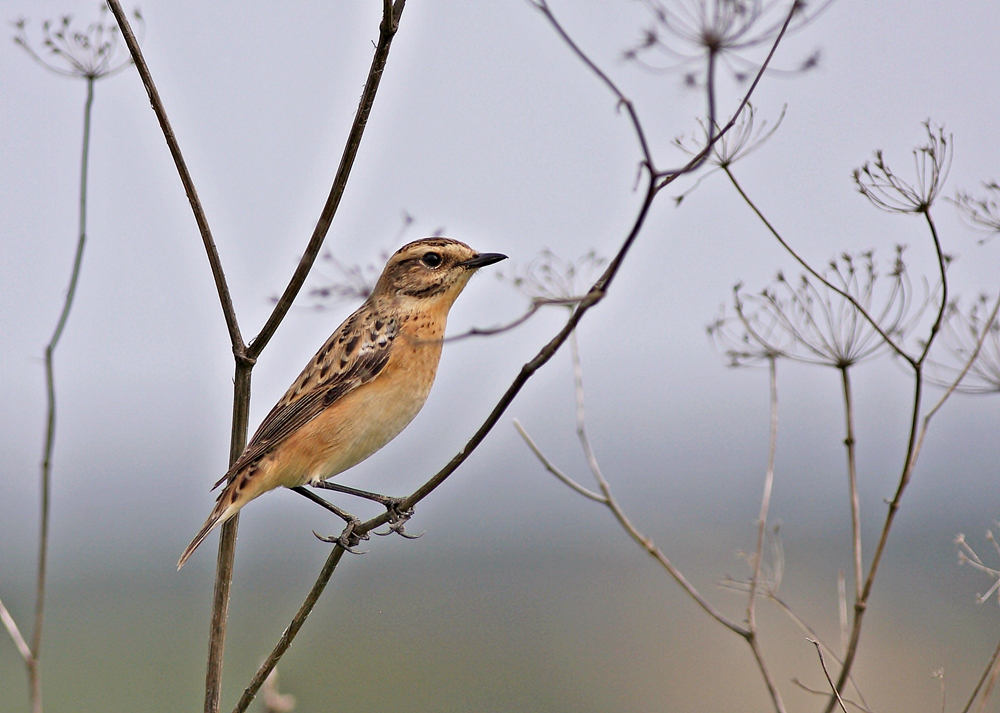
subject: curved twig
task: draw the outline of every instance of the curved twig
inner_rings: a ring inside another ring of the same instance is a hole
[[[383,16],[379,29],[379,36],[371,66],[356,114],[329,195],[302,257],[286,287],[263,327],[247,348],[247,356],[252,359],[258,356],[272,337],[297,296],[319,253],[340,203],[362,139],[386,63],[392,40],[397,30],[405,0],[383,0]]]
[[[291,644],[296,635],[315,605],[345,552],[342,546],[336,545],[332,550],[309,593],[276,644],[274,648],[246,688],[232,713],[244,713],[255,698],[256,694]]]
[[[806,639],[815,646],[817,654],[819,658],[822,669],[830,685],[843,713],[848,713],[844,701],[841,696],[837,687],[834,683],[831,677],[824,658],[821,647],[818,641],[811,639]]]
[[[580,303],[586,296],[558,298],[534,298],[524,314],[508,323],[494,327],[486,328],[472,328],[459,334],[446,337],[439,341],[446,343],[458,341],[477,336],[492,336],[509,331],[525,323],[544,306],[561,306],[570,307]]]
[[[192,209],[210,264],[234,353],[242,353],[245,347],[238,324],[235,311],[218,252],[204,210],[155,84],[127,17],[118,0],[106,0],[117,21],[122,34],[147,93],[153,110],[157,118]]]

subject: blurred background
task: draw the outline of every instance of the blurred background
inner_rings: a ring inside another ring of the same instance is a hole
[[[174,563],[211,508],[209,488],[227,467],[233,364],[225,326],[191,212],[138,77],[130,69],[97,83],[93,118],[88,239],[77,299],[56,358],[58,425],[53,474],[50,586],[42,658],[47,711],[174,711],[201,706],[216,537],[178,574]],[[422,539],[374,538],[365,556],[347,557],[279,670],[302,712],[391,705],[438,711],[770,710],[746,644],[708,619],[616,525],[607,510],[574,494],[544,471],[510,424],[516,416],[555,463],[590,485],[575,433],[571,362],[565,350],[532,379],[486,442],[442,488],[420,505],[409,529]],[[349,185],[325,246],[337,262],[374,267],[404,242],[439,232],[511,258],[474,279],[451,313],[451,333],[502,323],[521,314],[529,301],[506,280],[548,248],[563,260],[615,252],[639,206],[636,139],[611,96],[528,3],[511,1],[411,3],[407,4]],[[722,577],[748,574],[739,552],[752,549],[768,447],[767,371],[729,368],[704,333],[740,279],[754,292],[795,267],[721,175],[713,175],[675,206],[692,177],[661,194],[613,289],[578,330],[590,434],[606,475],[630,517],[724,612],[741,621],[745,599],[715,586]],[[753,101],[770,127],[788,106],[777,134],[733,169],[749,193],[803,255],[820,267],[841,252],[873,249],[885,261],[902,242],[914,280],[934,278],[933,248],[921,219],[879,212],[857,193],[850,175],[878,150],[906,177],[927,118],[954,134],[955,155],[946,196],[1000,176],[994,69],[1000,65],[1000,5],[844,0],[781,44],[775,68],[792,71],[819,51],[816,69],[765,75]],[[369,65],[382,4],[352,0],[245,7],[240,3],[146,2],[143,48],[209,217],[246,339],[258,331],[300,257],[330,186]],[[24,631],[33,614],[41,451],[45,413],[42,355],[61,307],[74,249],[84,82],[51,75],[9,40],[0,47],[0,595]],[[892,535],[871,603],[855,675],[873,710],[941,710],[943,668],[948,711],[961,708],[1000,634],[995,601],[975,604],[991,580],[958,564],[953,538],[960,532],[998,564],[985,535],[1000,507],[997,397],[956,395],[936,418]],[[781,420],[771,521],[781,523],[787,601],[831,643],[837,642],[837,573],[852,566],[839,375],[832,369],[782,363],[779,370]],[[518,370],[561,325],[566,311],[552,307],[511,333],[448,344],[430,400],[412,426],[340,481],[397,495],[412,491],[460,449]],[[311,534],[340,531],[325,513],[289,491],[256,500],[241,518],[222,703],[230,707],[303,599],[330,547]],[[704,93],[684,80],[692,65],[657,73],[622,58],[652,22],[644,2],[553,2],[568,32],[636,103],[661,168],[685,162],[671,140],[699,135]],[[872,551],[904,457],[911,395],[906,372],[888,358],[854,369],[864,543]],[[322,299],[309,292],[344,279],[332,259],[324,259],[254,370],[251,430],[357,301]],[[812,647],[783,614],[761,602],[762,642],[790,708],[816,710],[822,701],[791,684],[826,687]],[[935,212],[945,250],[956,257],[948,275],[963,304],[997,289],[998,241],[984,244],[943,201]],[[43,21],[70,14],[81,27],[100,17],[97,2],[7,0],[1,9],[37,43]],[[0,638],[0,711],[27,710],[24,667],[6,632]],[[732,112],[744,86],[724,72],[719,116]]]

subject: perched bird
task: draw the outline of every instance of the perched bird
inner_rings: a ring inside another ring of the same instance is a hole
[[[363,461],[398,435],[424,406],[439,364],[448,311],[473,274],[480,268],[507,258],[499,253],[478,253],[459,241],[437,237],[410,242],[391,256],[367,301],[334,332],[263,421],[239,458],[215,487],[227,481],[209,518],[179,559],[178,570],[213,529],[233,516],[252,499],[279,486],[294,487],[326,480]]]

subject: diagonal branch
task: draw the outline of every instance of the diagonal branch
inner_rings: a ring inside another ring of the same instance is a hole
[[[971,710],[972,706],[984,684],[990,676],[994,669],[1000,659],[1000,644],[999,642],[990,658],[968,701],[960,713],[967,713]],[[987,696],[985,696],[981,705],[985,704]]]
[[[31,650],[10,613],[6,608],[1,600],[0,603],[0,623],[2,623],[11,637],[19,653],[24,660],[26,664],[30,664],[33,658]]]
[[[274,648],[246,688],[232,713],[242,713],[246,711],[265,681],[289,647],[296,635],[315,605],[345,552],[342,546],[336,545],[328,557],[315,583],[289,625],[282,634]]]
[[[696,589],[653,541],[637,529],[613,496],[609,483],[604,476],[586,434],[583,400],[582,374],[578,354],[574,347],[573,359],[577,420],[577,433],[589,467],[601,493],[590,491],[559,471],[541,451],[516,419],[515,426],[526,443],[546,469],[575,491],[607,507],[628,535],[659,563],[687,594],[714,620],[745,638],[749,632],[732,621],[720,612]]]
[[[289,282],[259,334],[252,340],[247,349],[247,356],[253,360],[262,352],[284,318],[305,281],[319,253],[340,203],[364,133],[386,63],[392,40],[398,28],[399,21],[406,0],[383,0],[383,17],[379,30],[379,37],[368,76],[331,190],[306,249]]]
[[[245,348],[238,324],[235,311],[218,252],[204,210],[162,102],[138,43],[119,0],[106,0],[117,21],[134,63],[139,73],[160,126],[192,209],[207,255],[213,275],[234,353],[241,354]]]
[[[807,640],[814,645],[823,671],[827,680],[831,687],[838,703],[843,713],[848,713],[845,703],[831,677],[824,658],[821,647],[818,641],[810,639]]]
[[[852,304],[889,346],[897,354],[915,368],[918,361],[904,351],[901,346],[896,344],[858,300],[847,291],[832,283],[814,268],[802,257],[793,248],[776,229],[744,190],[728,166],[722,168],[743,200],[758,217],[773,236],[792,257],[798,263],[817,280]]]
[[[532,452],[545,468],[558,479],[573,490],[583,496],[601,504],[608,505],[608,500],[604,495],[597,493],[586,488],[564,473],[548,459],[524,428],[516,417],[513,421],[514,427]]]

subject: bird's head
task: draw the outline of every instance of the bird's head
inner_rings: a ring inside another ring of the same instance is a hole
[[[504,260],[507,256],[497,253],[478,253],[462,242],[442,237],[434,237],[414,241],[404,246],[391,256],[377,282],[372,295],[373,299],[431,300],[449,307],[465,286],[472,275],[480,268]]]

